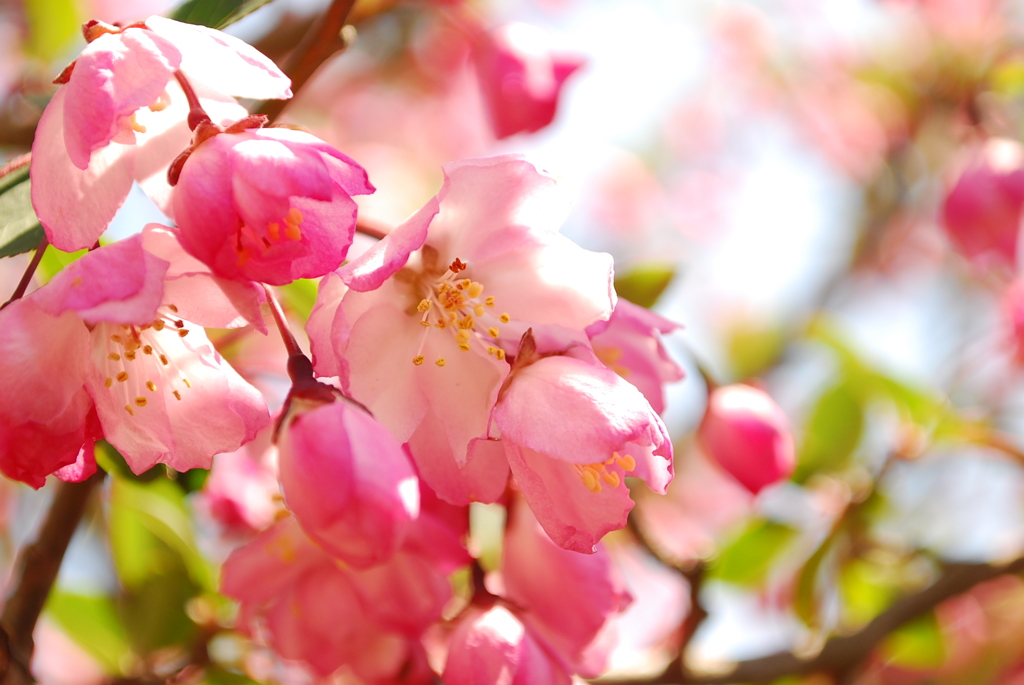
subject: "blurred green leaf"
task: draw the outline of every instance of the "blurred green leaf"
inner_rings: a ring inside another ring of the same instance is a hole
[[[71,42],[80,29],[82,19],[78,10],[78,3],[74,0],[27,0],[24,4],[25,16],[29,29],[29,38],[26,50],[32,55],[48,62],[57,58],[70,47]]]
[[[794,595],[794,611],[804,624],[811,628],[819,625],[820,596],[818,579],[825,560],[833,548],[839,533],[833,533],[827,537],[812,555],[801,570],[797,578]]]
[[[744,323],[729,330],[727,344],[728,359],[736,378],[743,379],[758,375],[773,364],[784,348],[785,337],[778,327],[767,325],[758,325],[745,320]]]
[[[992,69],[989,75],[989,82],[992,90],[1005,95],[1014,96],[1024,92],[1024,61],[1018,60],[1008,60]]]
[[[864,409],[859,395],[850,383],[842,382],[826,390],[818,400],[805,427],[804,440],[798,453],[798,463],[794,478],[795,482],[802,482],[815,473],[840,470],[847,466],[850,458],[859,443],[864,425]]]
[[[298,279],[278,289],[283,295],[284,303],[288,310],[298,315],[303,320],[307,320],[315,304],[318,290],[318,281],[307,279]]]
[[[242,674],[229,671],[222,668],[214,667],[206,668],[202,682],[211,685],[258,685],[257,682]]]
[[[945,650],[941,630],[934,613],[930,613],[910,622],[893,632],[880,646],[880,653],[887,662],[898,666],[921,669],[934,668],[941,665],[945,658]]]
[[[666,264],[650,263],[635,267],[615,278],[615,289],[619,296],[635,304],[648,308],[653,306],[671,282],[675,275],[674,266]]]
[[[189,0],[176,8],[171,14],[170,18],[187,23],[196,24],[218,29],[222,29],[234,23],[263,5],[268,4],[269,0]]]
[[[43,256],[36,273],[46,283],[58,273],[72,263],[86,254],[89,250],[82,250],[70,253],[64,252],[50,246],[46,251]]]
[[[710,569],[711,576],[719,580],[739,585],[754,586],[763,582],[776,559],[797,535],[797,530],[778,523],[762,520],[755,520],[737,537],[723,548],[719,556]]]
[[[106,596],[82,595],[53,590],[47,600],[46,612],[75,642],[99,662],[109,675],[122,675],[122,665],[131,652],[126,631],[119,618],[114,600]]]
[[[874,618],[888,607],[899,592],[892,581],[879,566],[863,559],[853,559],[841,569],[839,576],[839,588],[845,614],[844,619],[852,627],[860,627]]]
[[[0,257],[8,257],[36,249],[45,235],[32,207],[30,193],[29,166],[26,165],[0,178]]]

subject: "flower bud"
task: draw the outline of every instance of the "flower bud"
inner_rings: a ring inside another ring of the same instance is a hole
[[[795,449],[787,418],[781,409],[767,393],[747,385],[732,385],[714,390],[711,395],[708,408],[698,433],[711,457],[725,470],[752,493],[756,494],[766,486],[786,478],[792,473],[795,465]]]

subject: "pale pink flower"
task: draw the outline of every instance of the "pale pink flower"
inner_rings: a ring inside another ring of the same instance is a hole
[[[486,495],[458,480],[470,457],[470,441],[488,437],[490,413],[508,369],[503,345],[514,345],[528,326],[553,324],[577,331],[609,316],[614,305],[611,256],[585,251],[556,232],[566,210],[553,180],[520,158],[512,156],[456,162],[445,166],[446,181],[439,194],[397,230],[334,275],[324,279],[309,331],[317,373],[340,376],[347,393],[366,406],[400,442],[412,441],[412,454],[420,473],[443,499],[462,505],[474,498],[491,501],[499,478],[488,478],[489,469],[476,470]],[[439,449],[417,450],[417,442],[437,445]]]
[[[493,415],[513,475],[535,515],[551,539],[564,549],[593,554],[599,541],[606,533],[623,527],[633,503],[624,477],[639,476],[656,492],[664,493],[672,477],[672,445],[665,426],[640,391],[603,365],[567,356],[544,356],[521,367],[519,359]]]
[[[942,205],[942,221],[955,248],[968,258],[984,266],[993,262],[1011,266],[1016,265],[1019,236],[1024,209],[1024,150],[1018,142],[1002,139],[991,139],[972,160],[948,193]]]
[[[698,434],[711,457],[751,493],[756,494],[766,486],[787,478],[794,471],[796,460],[794,442],[786,415],[770,396],[763,391],[746,385],[734,385],[714,389],[711,395],[706,413]]]
[[[268,424],[254,439],[235,451],[217,455],[197,502],[197,508],[204,514],[216,521],[230,534],[254,534],[269,526],[283,510],[274,460],[276,451],[272,444],[273,426]]]
[[[178,315],[178,306],[164,300],[163,282],[170,264],[144,251],[142,234],[91,252],[75,262],[27,298],[53,318],[73,314],[88,337],[86,360],[61,382],[85,387],[94,404],[105,438],[123,454],[134,471],[141,472],[161,461],[180,471],[198,467],[208,468],[213,454],[237,449],[270,420],[263,398],[222,361],[200,327],[189,327]],[[66,344],[67,355],[78,358],[78,341]]]
[[[327,552],[358,568],[365,568],[387,560],[399,546],[419,513],[419,491],[417,477],[401,445],[365,411],[342,398],[326,403],[316,403],[295,396],[281,424],[278,437],[280,481],[287,505],[307,534]]]
[[[672,360],[662,342],[661,336],[681,328],[678,324],[670,321],[653,312],[623,299],[619,299],[611,317],[607,322],[598,322],[586,329],[595,354],[609,368],[638,388],[657,413],[661,414],[665,409],[664,384],[681,380],[685,376],[682,368]]]
[[[237,625],[242,630],[251,634],[262,624],[271,645],[282,657],[306,661],[322,677],[347,664],[358,676],[374,680],[396,677],[409,664],[417,664],[422,654],[414,642],[425,628],[441,617],[441,611],[451,593],[445,573],[427,559],[402,549],[385,564],[359,572],[340,564],[307,538],[294,519],[286,519],[269,528],[252,542],[234,551],[222,568],[222,591],[241,602]]]
[[[510,23],[480,37],[474,54],[475,62],[485,102],[496,137],[500,139],[522,132],[535,132],[549,125],[555,117],[560,92],[566,79],[584,64],[584,59],[578,55],[556,54],[550,49],[550,40],[543,30],[535,26],[522,23]]]
[[[281,127],[218,134],[200,143],[185,161],[172,197],[172,211],[183,247],[221,276],[239,280],[252,280],[281,285],[299,278],[319,277],[337,268],[344,259],[354,234],[357,208],[350,196],[375,192],[361,165],[310,134]]]
[[[82,28],[90,41],[74,64],[58,80],[66,80],[42,114],[34,142],[32,168],[33,205],[52,245],[68,251],[92,247],[125,199],[135,180],[162,206],[167,194],[166,170],[171,161],[190,144],[191,134],[186,122],[189,106],[173,75],[178,70],[187,76],[214,121],[235,120],[246,113],[230,96],[261,98],[290,98],[290,82],[271,61],[240,40],[212,30],[152,16],[143,24],[120,28],[93,22]]]

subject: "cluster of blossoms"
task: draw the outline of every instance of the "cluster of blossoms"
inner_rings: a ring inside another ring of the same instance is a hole
[[[610,620],[630,603],[600,538],[624,525],[632,505],[627,476],[663,493],[672,479],[672,445],[661,418],[663,385],[683,376],[658,339],[676,326],[615,296],[611,256],[583,250],[557,232],[566,210],[555,181],[516,155],[446,164],[442,189],[426,205],[367,251],[344,263],[357,226],[354,196],[375,191],[361,165],[307,132],[266,126],[266,117],[248,115],[234,98],[289,98],[290,80],[254,48],[219,32],[155,17],[130,26],[85,25],[88,46],[66,72],[39,125],[31,166],[33,204],[51,245],[63,250],[90,250],[45,285],[0,311],[0,367],[9,389],[0,405],[0,471],[38,489],[49,475],[76,482],[96,471],[93,444],[102,438],[116,448],[136,474],[162,463],[175,470],[212,467],[214,455],[236,451],[267,428],[276,442],[278,480],[290,515],[267,526],[226,560],[222,590],[242,603],[237,627],[325,677],[344,666],[367,682],[430,682],[436,671],[449,683],[507,682],[568,683],[573,673],[595,677],[605,668]],[[269,310],[287,341],[292,388],[274,420],[262,394],[222,360],[203,327],[265,329]],[[470,503],[499,503],[508,509],[502,562],[486,581],[467,550]],[[320,277],[319,294],[307,326],[313,361],[294,343],[268,287]],[[136,182],[175,224],[150,224],[134,237],[101,246],[99,240]],[[480,582],[456,612],[448,575],[469,565]]]

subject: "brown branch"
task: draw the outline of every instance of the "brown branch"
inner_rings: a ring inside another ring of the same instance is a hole
[[[328,58],[347,47],[341,32],[356,0],[333,0],[329,8],[321,18],[313,24],[289,58],[283,70],[292,81],[293,96],[297,94],[309,79]],[[266,114],[271,122],[275,121],[290,101],[284,100],[266,100],[253,109],[253,113]]]
[[[22,276],[15,290],[10,297],[0,308],[3,309],[14,301],[21,298],[25,293],[40,263],[44,253],[49,244],[47,237],[44,235],[41,241]]]
[[[0,632],[7,643],[0,659],[3,685],[20,685],[33,682],[29,667],[34,646],[33,633],[37,621],[60,569],[65,552],[83,514],[92,492],[106,475],[101,469],[82,483],[61,483],[57,486],[53,501],[35,540],[21,550],[15,568],[15,581],[0,615]]]
[[[649,678],[602,680],[602,685],[722,685],[739,682],[768,682],[785,676],[815,673],[825,673],[842,676],[847,675],[862,662],[883,639],[906,623],[925,614],[944,601],[961,594],[980,584],[1004,575],[1024,572],[1024,556],[1004,565],[974,564],[956,564],[947,566],[941,576],[931,585],[916,593],[899,598],[885,611],[855,633],[830,639],[816,656],[803,658],[786,651],[738,663],[727,672],[715,674],[683,673],[678,659],[661,673]]]
[[[0,178],[27,165],[31,162],[31,151],[14,158],[2,166],[0,166]]]

